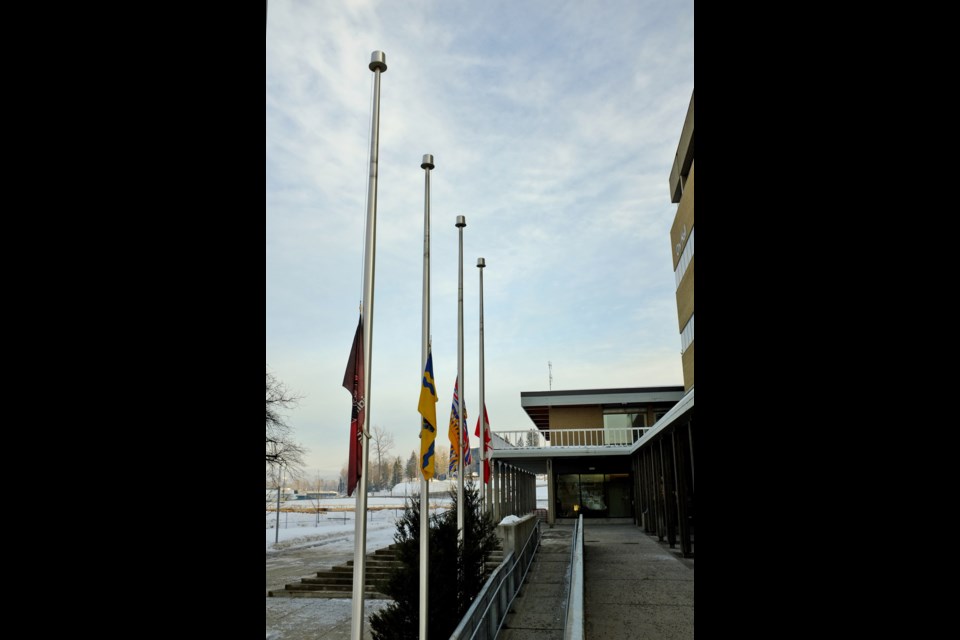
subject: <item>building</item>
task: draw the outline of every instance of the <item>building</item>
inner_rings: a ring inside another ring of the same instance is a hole
[[[551,525],[563,518],[632,519],[634,523],[674,547],[679,539],[684,557],[693,556],[694,391],[679,386],[567,391],[521,392],[521,404],[535,425],[527,430],[495,431],[501,439],[494,444],[494,468],[491,504],[495,519],[527,513],[535,507],[535,474],[547,475],[547,523]]]
[[[642,388],[560,391],[521,392],[521,405],[532,420],[544,444],[538,454],[543,464],[540,473],[546,473],[548,480],[548,521],[553,522],[557,518],[570,518],[582,514],[587,518],[635,518],[630,450],[684,395],[683,387],[650,387]],[[504,455],[505,459],[523,453],[511,452]],[[523,442],[528,446],[534,441],[528,436]]]
[[[684,388],[689,391],[694,385],[694,97],[692,94],[669,179],[671,202],[678,203],[677,211],[670,233],[676,288],[679,330],[681,337],[681,353],[684,382]]]

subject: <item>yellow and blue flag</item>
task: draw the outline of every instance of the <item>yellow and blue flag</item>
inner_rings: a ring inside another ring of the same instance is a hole
[[[436,411],[436,405],[438,398],[434,379],[432,361],[432,354],[429,350],[425,369],[423,374],[421,391],[419,399],[418,410],[422,417],[421,430],[421,455],[420,460],[422,476],[428,481],[435,476],[435,444],[437,428]]]

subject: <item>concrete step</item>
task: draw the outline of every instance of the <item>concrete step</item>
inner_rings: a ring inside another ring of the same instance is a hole
[[[335,577],[325,576],[318,576],[315,578],[303,578],[299,581],[305,584],[353,584],[353,578],[350,576]],[[368,585],[373,584],[382,584],[388,580],[390,576],[377,577],[371,576],[367,576],[366,582]]]
[[[296,590],[290,591],[285,589],[283,590],[276,590],[268,592],[268,597],[285,597],[308,598],[343,598],[347,599],[352,598],[352,590],[342,591],[322,591]],[[379,599],[390,600],[389,596],[373,590],[365,590],[364,595],[365,599]]]
[[[365,567],[386,567],[395,566],[399,561],[398,559],[385,557],[379,558],[370,558],[368,557],[365,562]],[[352,567],[354,564],[354,560],[349,560],[346,565]]]
[[[503,563],[504,554],[502,550],[491,552],[484,564],[485,578],[487,578]]]
[[[299,582],[285,585],[284,589],[271,591],[267,594],[271,597],[348,598],[352,596],[354,563],[351,559],[346,564],[334,566],[327,570],[318,571],[316,578],[304,578]],[[396,544],[368,554],[365,559],[365,597],[373,599],[390,599],[379,590],[401,563],[396,557]],[[502,563],[504,555],[503,551],[495,551],[489,556],[485,566],[487,577]]]
[[[286,584],[284,588],[288,591],[337,591],[352,591],[353,586],[352,583],[348,584],[331,585],[327,584],[318,584],[301,581],[297,583]],[[379,587],[375,584],[367,584],[364,591],[376,591]]]
[[[351,567],[341,569],[337,568],[326,571],[317,572],[317,577],[330,577],[335,578],[346,577],[352,579],[354,572],[352,567]],[[380,568],[376,569],[372,569],[368,567],[365,573],[368,577],[372,576],[381,577],[388,577],[393,573],[392,569]]]
[[[334,585],[322,584],[313,584],[302,582],[284,585],[284,588],[269,592],[269,597],[293,597],[322,598],[349,598],[353,591],[353,584]],[[364,597],[371,598],[387,598],[376,584],[367,584],[363,589]]]
[[[367,555],[395,555],[397,551],[397,545],[391,545],[384,548],[378,549],[372,554]]]
[[[286,584],[284,589],[269,591],[268,597],[351,598],[353,589],[353,559],[345,565],[338,565],[328,570],[318,571],[316,578],[305,578],[296,583]],[[396,557],[396,545],[391,545],[368,554],[365,558],[365,581],[364,590],[365,598],[378,599],[390,599],[379,590],[389,578],[394,568],[400,564]]]

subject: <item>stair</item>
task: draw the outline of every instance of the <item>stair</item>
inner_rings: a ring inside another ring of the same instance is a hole
[[[489,578],[493,571],[502,564],[505,555],[503,550],[496,550],[491,552],[485,564],[485,579]]]
[[[317,577],[303,578],[297,583],[286,584],[284,589],[268,591],[268,597],[346,598],[352,598],[354,561],[350,560],[345,564],[332,567],[331,569],[317,572]],[[400,561],[396,559],[395,544],[366,555],[364,597],[368,599],[391,599],[379,589],[389,578],[395,568],[400,566]],[[504,554],[502,550],[492,551],[485,564],[486,578],[503,562]]]
[[[353,598],[353,567],[354,561],[350,560],[346,564],[333,567],[331,569],[317,572],[317,577],[303,578],[300,582],[286,584],[284,589],[268,591],[268,597],[347,598]],[[364,597],[370,599],[389,599],[389,597],[380,591],[381,586],[388,580],[394,568],[400,565],[395,554],[395,544],[366,555]]]

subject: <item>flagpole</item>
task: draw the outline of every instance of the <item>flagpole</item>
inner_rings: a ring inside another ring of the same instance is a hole
[[[429,592],[428,588],[429,546],[429,485],[427,479],[421,471],[420,478],[420,498],[421,504],[420,519],[419,630],[419,640],[427,640],[428,632],[428,616]],[[430,330],[430,172],[435,166],[432,154],[423,154],[421,167],[425,172],[424,242],[423,269],[422,347],[422,363],[421,372],[425,369],[428,357]],[[423,418],[419,421],[422,425]]]
[[[479,316],[479,391],[480,413],[479,422],[480,426],[479,435],[479,468],[481,505],[484,511],[489,511],[485,470],[486,429],[485,390],[484,355],[484,319],[483,296],[483,270],[486,266],[484,257],[478,257],[477,264],[479,272],[480,297]]]
[[[376,211],[379,123],[380,83],[381,73],[386,71],[385,53],[379,50],[372,52],[368,67],[374,74],[374,92],[371,136],[370,169],[368,187],[365,249],[363,303],[364,417],[362,428],[362,468],[360,482],[357,490],[355,514],[355,546],[352,605],[351,640],[363,640],[367,501],[368,455],[372,366],[373,307],[376,233]]]
[[[458,459],[457,513],[458,533],[458,542],[463,543],[465,524],[464,501],[464,458],[466,454],[464,450],[464,431],[465,427],[464,414],[464,395],[466,384],[458,389],[458,434],[459,442],[457,448],[459,452]],[[461,215],[456,218],[456,226],[459,231],[459,268],[458,291],[458,382],[464,382],[464,347],[463,324],[463,229],[466,225],[465,217]]]

